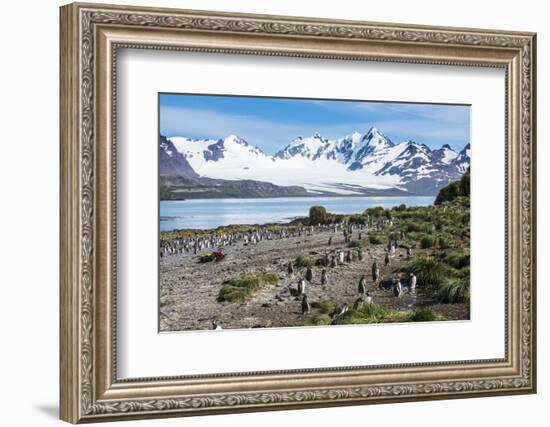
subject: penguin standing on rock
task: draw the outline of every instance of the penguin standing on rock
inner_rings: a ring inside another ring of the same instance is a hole
[[[343,315],[348,312],[349,308],[348,304],[346,303],[342,303],[344,304],[339,305],[333,314],[333,318],[335,319]]]
[[[364,296],[366,294],[367,290],[367,284],[365,276],[361,276],[358,287],[358,291],[360,295]]]
[[[212,321],[212,329],[218,331],[222,330],[222,328],[219,321],[216,319]]]
[[[394,296],[396,297],[400,297],[402,293],[402,287],[400,282],[399,279],[394,278],[393,281],[392,287]]]
[[[409,288],[410,292],[414,292],[416,288],[416,286],[417,278],[415,274],[411,272],[410,275],[410,281]]]
[[[379,268],[377,262],[374,262],[372,266],[372,278],[374,283],[378,282],[380,274]]]
[[[313,276],[312,272],[311,267],[308,266],[306,270],[306,273],[305,277],[307,281],[311,283],[313,278]]]
[[[391,264],[389,263],[391,263],[389,254],[386,250],[385,254],[384,265],[387,266]]]
[[[366,295],[364,299],[366,304],[372,304],[373,300],[373,298],[371,294],[367,291]]]
[[[306,284],[304,279],[300,279],[298,283],[298,293],[299,295],[303,295],[305,292],[305,290]]]
[[[306,294],[304,294],[302,298],[301,306],[302,314],[303,315],[309,314],[310,312],[310,305],[308,301],[308,298]]]
[[[323,269],[321,273],[321,285],[327,285],[328,282],[327,277],[327,273],[326,269]]]

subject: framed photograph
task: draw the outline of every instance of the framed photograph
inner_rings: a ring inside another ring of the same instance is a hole
[[[61,216],[60,351],[61,419],[74,423],[86,422],[529,393],[536,392],[536,163],[536,36],[530,33],[88,4],[73,4],[61,7]]]

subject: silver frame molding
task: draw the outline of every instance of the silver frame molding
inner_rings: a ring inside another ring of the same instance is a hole
[[[536,392],[536,98],[536,35],[532,33],[271,16],[76,3],[61,7],[60,118],[61,159],[60,244],[60,418],[73,423],[146,418],[381,403]],[[162,378],[117,379],[116,366],[116,59],[118,48],[154,49],[349,60],[500,67],[506,71],[506,173],[505,252],[506,260],[505,355],[504,359],[396,365],[345,367]]]

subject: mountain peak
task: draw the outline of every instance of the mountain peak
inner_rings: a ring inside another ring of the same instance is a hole
[[[241,137],[237,135],[233,134],[231,134],[224,139],[224,142],[235,142],[235,143],[247,146],[249,145],[247,141]]]
[[[443,149],[452,150],[452,149],[449,144],[445,144],[443,145],[442,145],[441,149]]]

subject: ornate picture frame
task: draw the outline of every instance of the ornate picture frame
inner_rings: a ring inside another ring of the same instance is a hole
[[[287,409],[530,393],[536,392],[536,34],[530,33],[271,16],[76,3],[61,7],[60,120],[61,149],[60,254],[60,418],[71,423]],[[505,69],[506,138],[505,193],[505,358],[499,359],[351,367],[315,368],[298,370],[126,379],[117,378],[116,283],[117,253],[116,214],[116,61],[119,48],[164,50],[403,63],[496,67]]]

